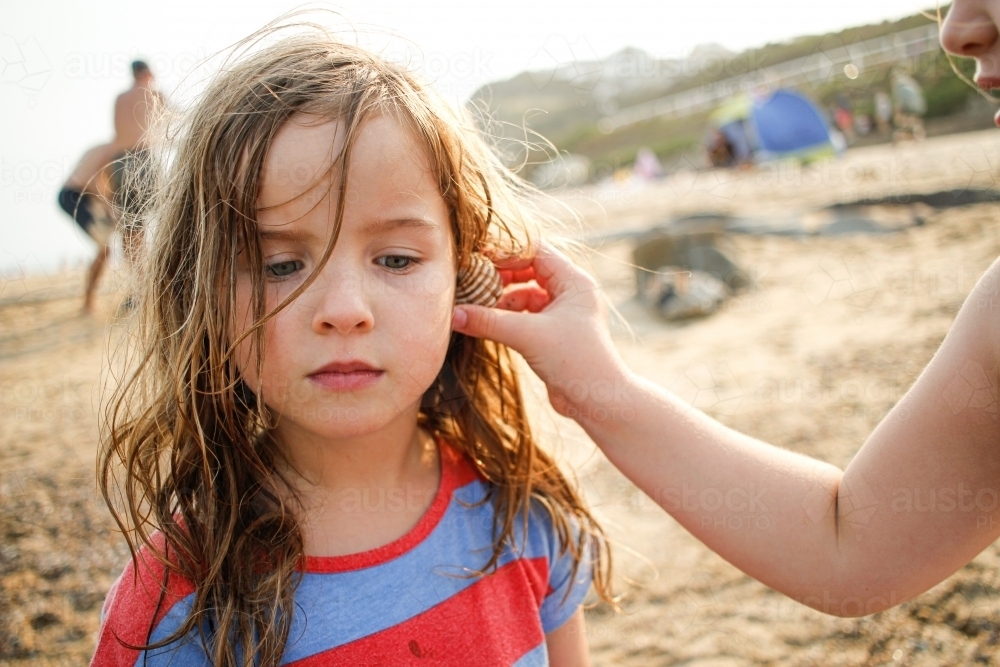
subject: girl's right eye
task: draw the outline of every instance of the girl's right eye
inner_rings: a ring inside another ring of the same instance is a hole
[[[287,260],[266,265],[265,271],[270,277],[281,279],[286,278],[302,268],[302,263],[296,260]]]

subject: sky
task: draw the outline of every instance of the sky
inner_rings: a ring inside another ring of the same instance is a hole
[[[174,0],[167,2],[104,0],[2,0],[0,10],[0,274],[48,272],[90,261],[96,248],[55,203],[56,194],[85,149],[112,139],[112,102],[130,83],[129,62],[139,56],[151,63],[161,89],[174,101],[189,100],[211,71],[211,56],[285,13],[303,7],[328,10],[311,14],[359,43],[397,58],[406,56],[439,91],[458,103],[486,82],[505,79],[524,70],[544,69],[568,60],[604,57],[631,45],[661,58],[684,58],[697,44],[716,43],[734,51],[768,43],[906,16],[928,7],[927,0],[842,0],[838,2],[779,0],[616,1],[604,3],[510,0],[501,3],[370,0],[305,5],[287,0]]]

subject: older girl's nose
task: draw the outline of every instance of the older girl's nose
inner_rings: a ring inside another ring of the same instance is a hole
[[[949,11],[941,30],[940,42],[946,51],[959,56],[976,57],[983,55],[993,47],[998,38],[998,29],[990,15],[986,11],[982,2],[974,1],[955,2]]]

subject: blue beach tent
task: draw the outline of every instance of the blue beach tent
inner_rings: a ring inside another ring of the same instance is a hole
[[[743,95],[731,100],[711,114],[710,122],[727,143],[734,163],[759,162],[777,159],[794,158],[809,161],[835,154],[828,124],[815,106],[806,97],[792,90],[779,89],[765,96],[753,98]]]

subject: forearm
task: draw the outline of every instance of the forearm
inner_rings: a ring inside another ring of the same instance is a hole
[[[842,545],[848,527],[839,526],[836,500],[841,489],[842,472],[834,466],[757,441],[720,424],[663,389],[629,373],[619,379],[618,411],[582,408],[576,418],[617,467],[702,542],[749,575],[791,597],[830,613],[854,613],[840,608],[847,597],[857,597],[870,582],[859,580],[859,555],[851,543]],[[892,603],[868,600],[870,611]]]
[[[942,401],[928,391],[936,382],[931,369],[876,429],[845,472],[828,464],[766,444],[722,425],[661,388],[628,372],[619,379],[621,408],[616,414],[580,409],[577,419],[612,463],[708,547],[752,577],[786,595],[826,613],[853,616],[872,613],[907,600],[954,572],[995,538],[1000,524],[998,501],[1000,464],[995,453],[984,457],[981,444],[997,442],[995,424],[985,413],[978,420],[987,433],[940,429]]]

